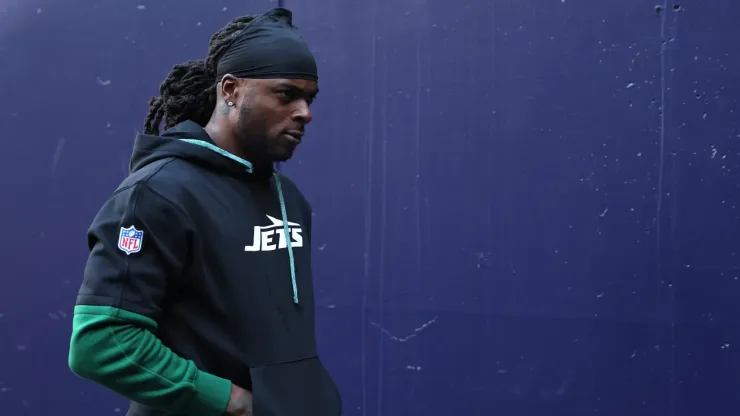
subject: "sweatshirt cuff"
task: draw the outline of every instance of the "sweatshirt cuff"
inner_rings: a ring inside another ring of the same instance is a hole
[[[195,387],[195,396],[187,412],[192,415],[215,416],[222,416],[226,409],[230,398],[232,382],[203,371],[199,371],[194,383]]]

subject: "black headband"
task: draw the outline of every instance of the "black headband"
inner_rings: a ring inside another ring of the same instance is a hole
[[[317,66],[313,55],[299,33],[297,29],[292,26],[292,12],[284,8],[275,8],[255,18],[237,35],[220,58],[217,65],[217,78],[219,82],[225,74],[231,74],[237,77],[246,78],[278,78],[318,80]]]

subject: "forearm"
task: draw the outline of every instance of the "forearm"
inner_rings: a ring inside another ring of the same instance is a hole
[[[77,305],[75,309],[69,357],[69,365],[74,373],[104,386],[134,401],[172,413],[203,416],[221,416],[228,404],[232,382],[199,370],[193,362],[178,356],[155,336],[156,323],[147,317],[111,307]]]

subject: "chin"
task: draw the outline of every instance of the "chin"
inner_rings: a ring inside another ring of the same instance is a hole
[[[295,146],[282,146],[277,148],[273,148],[271,152],[271,158],[274,162],[278,162],[280,163],[285,162],[292,158],[295,150]]]
[[[274,154],[272,158],[274,162],[279,163],[285,162],[291,159],[293,155],[293,154],[292,150],[291,152],[279,152],[275,154]]]

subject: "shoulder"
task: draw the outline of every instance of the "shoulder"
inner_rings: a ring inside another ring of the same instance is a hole
[[[198,174],[199,169],[192,164],[175,157],[170,157],[155,161],[129,174],[121,185],[134,184],[141,184],[153,187],[158,187],[170,185],[176,186],[188,183],[189,178]]]
[[[198,167],[177,158],[173,157],[155,161],[130,174],[119,186],[117,191],[130,187],[144,188],[173,204],[180,205],[187,203],[193,191],[199,188],[204,179]]]
[[[188,180],[195,175],[195,170],[184,165],[181,160],[174,158],[167,158],[156,161],[129,174],[119,185],[109,198],[105,205],[110,208],[126,211],[136,215],[143,215],[150,218],[154,216],[158,217],[165,216],[189,217],[187,207],[190,202],[198,200],[191,192],[197,185]]]

